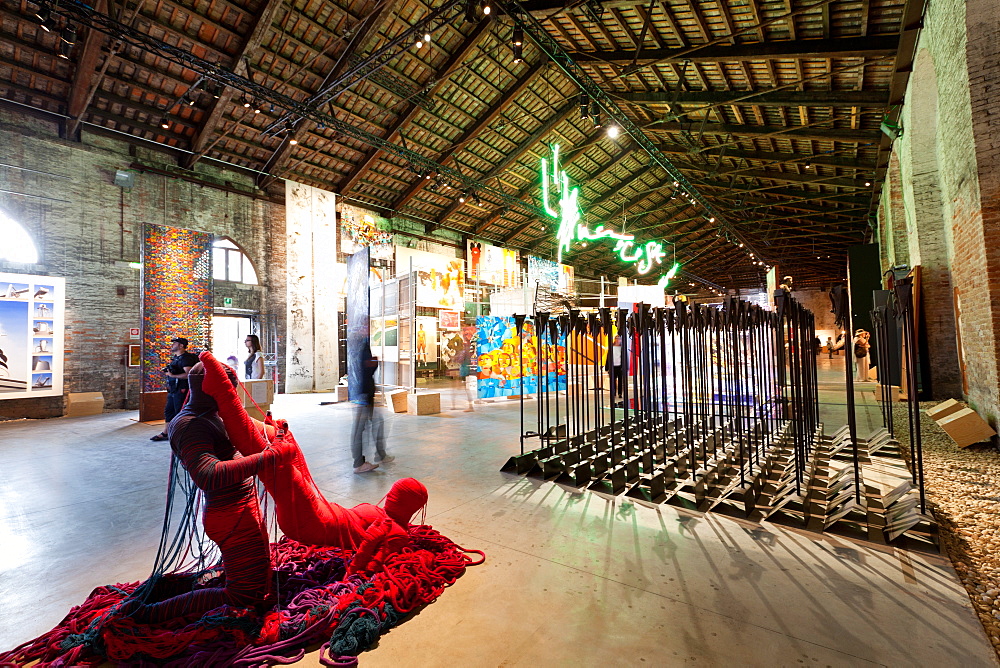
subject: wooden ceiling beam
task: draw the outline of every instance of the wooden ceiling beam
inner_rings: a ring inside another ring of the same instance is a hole
[[[686,123],[655,121],[644,126],[644,130],[654,132],[684,133],[697,129],[704,134],[723,136],[756,137],[772,136],[778,139],[796,139],[820,141],[833,141],[847,143],[869,143],[878,140],[881,133],[877,130],[867,130],[808,128],[801,128],[767,125],[746,125],[707,123],[702,127]]]
[[[745,43],[733,45],[719,44],[708,46],[692,52],[690,48],[644,48],[638,55],[638,62],[653,61],[660,63],[689,61],[699,63],[714,63],[748,61],[781,60],[813,58],[817,59],[879,57],[896,54],[899,44],[899,35],[885,35],[883,36],[797,40],[757,43]],[[604,51],[578,51],[571,55],[577,63],[598,63],[631,64],[637,56],[636,50],[608,50]]]
[[[98,77],[97,66],[106,37],[104,33],[91,29],[87,29],[82,48],[79,53],[68,98],[67,108],[70,118],[67,124],[66,133],[68,137],[75,137],[79,124],[79,120],[89,103],[92,90],[95,86],[95,81]],[[107,0],[98,0],[95,4],[95,10],[102,14],[107,12]],[[105,57],[109,59],[113,57],[109,52]]]
[[[385,22],[393,15],[400,0],[386,0],[362,21],[350,38],[348,42],[337,58],[335,64],[319,87],[319,91],[339,77],[351,67],[351,59],[354,54],[364,52],[383,27]],[[285,169],[295,147],[312,127],[313,123],[306,119],[301,119],[296,125],[294,131],[286,134],[281,143],[261,171],[267,175],[258,177],[258,187],[264,188],[278,178]]]
[[[487,109],[478,115],[478,120],[461,135],[450,143],[449,147],[437,156],[437,162],[442,165],[451,162],[456,152],[462,149],[465,143],[475,138],[489,126],[495,118],[527,88],[539,73],[543,71],[546,63],[540,60],[517,79],[513,86],[505,92]],[[393,208],[399,210],[409,202],[428,183],[428,179],[419,177],[414,182],[394,203]]]
[[[486,19],[478,24],[455,52],[451,54],[446,62],[437,73],[435,78],[427,87],[427,97],[435,96],[448,81],[451,75],[479,45],[488,34],[491,22]],[[340,186],[340,193],[345,194],[350,192],[383,154],[382,150],[372,149],[345,179]],[[410,103],[388,130],[385,139],[392,143],[399,139],[401,130],[413,121],[423,109],[415,103]]]
[[[627,102],[642,104],[684,104],[721,105],[738,104],[748,106],[811,107],[873,107],[882,108],[886,106],[887,92],[878,90],[866,91],[794,91],[784,90],[772,93],[762,92],[749,97],[747,91],[639,91],[616,93],[616,97]]]
[[[478,178],[482,181],[487,181],[500,175],[529,151],[561,122],[565,120],[577,109],[576,101],[570,101],[561,108],[547,121],[524,140],[510,153],[487,173]],[[463,205],[456,199],[437,219],[437,224],[443,223]]]
[[[218,98],[214,99],[203,123],[191,143],[192,154],[183,161],[183,166],[189,169],[205,155],[209,142],[230,106],[235,93],[234,89],[227,86],[221,92]],[[240,76],[247,76],[247,58],[251,57],[271,28],[276,12],[283,7],[283,0],[267,0],[265,6],[257,12],[252,28],[246,36],[239,52],[235,57],[234,73]]]

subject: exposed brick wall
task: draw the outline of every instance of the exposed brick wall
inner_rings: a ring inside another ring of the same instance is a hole
[[[955,394],[960,386],[955,328],[961,332],[968,385],[965,397],[994,427],[1000,414],[1000,394],[997,352],[1000,329],[1000,267],[1000,140],[1000,120],[995,112],[995,92],[1000,89],[1000,29],[993,0],[935,0],[928,5],[903,114],[904,135],[895,142],[893,161],[898,162],[901,179],[899,193],[890,168],[889,187],[884,190],[880,209],[881,225],[897,230],[897,213],[900,204],[909,223],[911,264],[922,264],[924,283],[923,301],[934,387]],[[888,264],[901,260],[898,236],[883,255]],[[952,304],[956,291],[961,301],[961,317],[957,319]],[[882,234],[883,243],[888,244],[887,231]]]
[[[5,169],[6,189],[50,199],[0,193],[0,205],[25,227],[40,246],[41,264],[26,266],[0,262],[0,270],[66,277],[67,281],[65,383],[66,392],[101,391],[109,408],[137,407],[138,372],[123,365],[129,340],[129,328],[140,326],[140,272],[127,265],[138,260],[141,225],[146,222],[196,229],[232,238],[255,263],[261,288],[248,288],[220,283],[217,291],[218,307],[224,296],[231,296],[244,307],[278,315],[278,332],[284,332],[284,205],[148,172],[136,176],[136,186],[127,192],[112,183],[115,172],[135,162],[172,169],[176,162],[168,155],[85,132],[81,144],[59,139],[57,125],[9,110],[0,110],[0,142],[6,163],[44,173]],[[0,400],[0,415],[11,417],[61,414],[61,399]],[[199,177],[244,188],[252,183],[249,176],[208,163],[198,165]]]

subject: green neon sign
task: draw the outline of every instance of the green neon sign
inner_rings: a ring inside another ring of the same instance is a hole
[[[639,274],[646,274],[656,266],[661,265],[666,257],[663,244],[657,241],[637,243],[634,235],[616,232],[601,224],[592,230],[581,222],[581,212],[579,206],[580,187],[571,186],[567,172],[561,169],[559,158],[560,146],[553,144],[551,159],[541,158],[541,181],[543,208],[548,216],[559,222],[557,234],[557,261],[561,263],[563,251],[570,251],[574,243],[611,239],[616,242],[614,249],[620,260],[633,266]],[[680,265],[675,263],[668,273],[661,278],[658,284],[664,287],[679,271]]]

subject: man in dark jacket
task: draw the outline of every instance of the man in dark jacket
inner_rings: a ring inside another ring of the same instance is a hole
[[[168,439],[167,428],[172,420],[181,410],[187,397],[188,389],[188,373],[195,364],[199,361],[197,356],[187,351],[189,340],[180,336],[171,341],[170,351],[173,356],[171,361],[163,371],[167,378],[167,398],[164,411],[165,423],[163,431],[149,439],[155,441],[164,441]]]
[[[351,439],[351,447],[354,460],[354,472],[359,474],[375,470],[380,464],[367,462],[363,453],[364,433],[368,424],[371,424],[372,437],[381,463],[391,462],[394,458],[387,455],[385,450],[384,421],[382,414],[375,408],[375,395],[376,391],[375,374],[378,368],[379,360],[371,354],[371,350],[366,347],[363,353],[361,391],[350,400],[354,405],[354,420]]]

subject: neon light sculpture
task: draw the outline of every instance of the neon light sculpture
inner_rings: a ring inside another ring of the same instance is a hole
[[[637,243],[634,235],[616,232],[605,227],[603,223],[592,230],[581,222],[579,203],[579,186],[571,186],[567,172],[561,169],[559,157],[560,148],[558,144],[553,144],[551,162],[546,158],[541,158],[541,180],[543,207],[547,215],[558,221],[557,242],[557,262],[561,263],[563,252],[571,250],[573,243],[610,239],[617,241],[614,250],[621,261],[634,265],[638,274],[646,274],[657,265],[661,265],[666,257],[663,244],[657,241]],[[663,287],[679,272],[680,265],[675,263],[668,273],[657,283]]]

